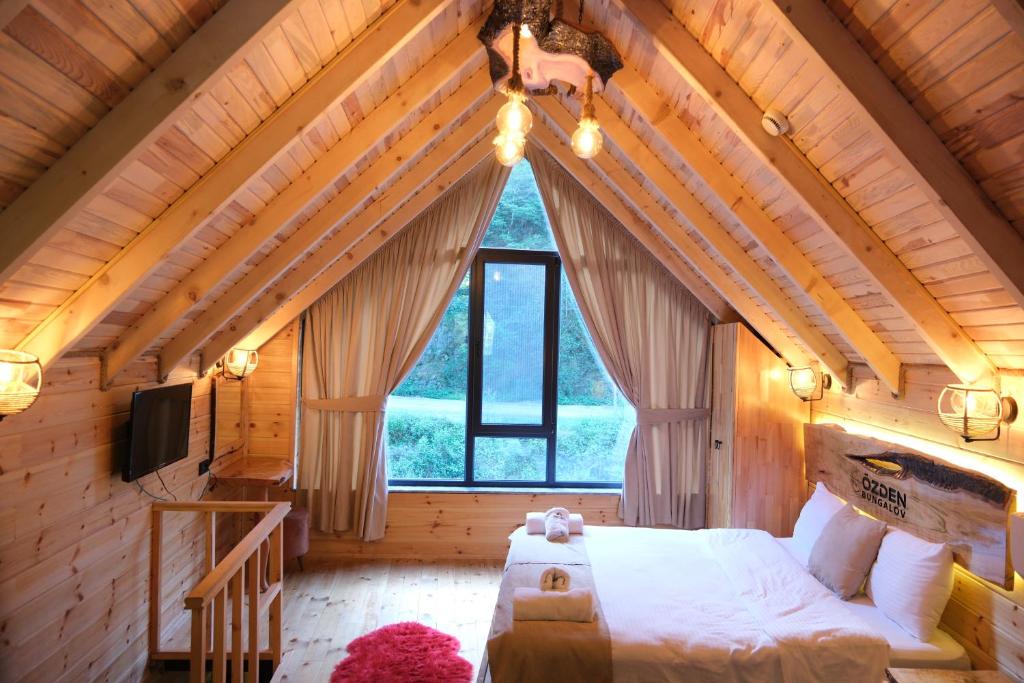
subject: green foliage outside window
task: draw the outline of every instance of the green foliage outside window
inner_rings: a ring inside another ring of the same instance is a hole
[[[468,274],[454,296],[430,343],[415,368],[391,396],[388,412],[388,466],[391,479],[428,480],[463,480],[465,473],[465,412],[469,327],[469,279]],[[600,482],[621,481],[624,455],[634,420],[632,411],[608,377],[594,351],[574,297],[563,272],[559,310],[559,357],[556,477],[559,481]],[[513,169],[482,245],[488,247],[555,251],[555,245],[529,163],[521,162]],[[518,443],[519,439],[488,439],[485,443],[477,442],[477,480],[543,480],[544,470],[534,456],[534,444]]]

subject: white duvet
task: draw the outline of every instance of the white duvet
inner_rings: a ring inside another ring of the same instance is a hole
[[[780,682],[793,683],[829,682],[876,683],[882,680],[888,660],[888,644],[800,566],[769,533],[749,530],[709,530],[689,532],[649,529],[587,527],[586,544],[598,596],[611,634],[614,680],[618,683]]]

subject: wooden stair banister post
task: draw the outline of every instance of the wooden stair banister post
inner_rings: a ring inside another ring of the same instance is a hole
[[[190,682],[197,683],[205,682],[207,661],[213,659],[213,682],[226,683],[228,666],[228,601],[231,600],[230,653],[232,682],[242,683],[247,664],[253,680],[257,680],[261,656],[270,658],[276,671],[282,659],[283,597],[283,520],[292,506],[285,502],[154,502],[152,509],[150,619],[150,658],[171,659],[187,657],[190,664]],[[162,530],[162,514],[169,511],[202,513],[204,529],[204,566],[210,568],[184,600],[184,607],[191,613],[189,651],[160,651],[159,607]],[[217,564],[215,555],[216,512],[259,513],[262,519]],[[266,611],[268,621],[269,650],[261,650],[259,619]],[[247,650],[243,650],[244,604],[248,596]],[[260,586],[268,577],[270,582],[264,591]]]

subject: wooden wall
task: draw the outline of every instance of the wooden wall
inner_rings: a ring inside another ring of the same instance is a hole
[[[713,349],[711,443],[708,458],[707,506],[709,527],[758,528],[778,536],[790,536],[805,496],[803,425],[809,416],[807,404],[791,393],[787,365],[742,324],[714,325],[712,336]]]
[[[248,403],[247,450],[249,455],[278,457],[289,459],[293,458],[294,448],[297,389],[297,371],[299,323],[295,320],[259,349],[259,363],[257,369],[245,382]]]
[[[99,360],[95,357],[63,359],[46,372],[44,389],[35,406],[0,423],[0,680],[61,682],[139,680],[146,663],[150,501],[135,485],[120,482],[120,463],[125,451],[131,391],[156,386],[147,380],[157,375],[154,362],[139,362],[118,378],[112,390],[99,392]],[[187,515],[169,515],[165,526],[165,581],[162,589],[165,624],[184,615],[181,599],[191,587],[202,557],[199,525]],[[178,369],[171,382],[194,381],[189,458],[161,470],[163,480],[178,499],[198,499],[206,478],[198,475],[198,463],[208,455],[210,432],[210,379],[196,379],[193,369]],[[139,480],[154,495],[167,496],[159,480],[152,474]]]
[[[935,366],[910,366],[906,368],[904,395],[897,400],[877,382],[865,367],[855,366],[853,392],[846,394],[837,389],[828,392],[823,400],[812,405],[812,421],[843,424],[849,431],[858,431],[933,453],[961,465],[980,470],[999,478],[1020,491],[1024,491],[1024,421],[1007,427],[997,442],[967,444],[939,423],[935,410],[936,400],[943,386],[956,381],[947,369]],[[1024,580],[1018,575],[1014,591],[1006,591],[958,569],[953,596],[943,617],[942,627],[956,637],[967,649],[976,668],[998,668],[1024,682]],[[1024,402],[1024,373],[1014,371],[1002,375],[1003,392]]]
[[[619,493],[517,493],[401,491],[389,495],[386,537],[375,543],[363,543],[348,536],[314,533],[311,539],[310,555],[323,558],[362,557],[395,558],[443,558],[504,559],[508,549],[507,536],[524,522],[526,512],[543,511],[555,506],[562,506],[584,515],[585,523],[595,525],[621,525],[617,512]]]

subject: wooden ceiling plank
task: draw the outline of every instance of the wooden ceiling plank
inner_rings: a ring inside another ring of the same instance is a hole
[[[374,76],[377,70],[455,0],[405,0],[395,5],[335,58],[192,187],[46,320],[23,339],[17,348],[35,353],[46,368],[91,329],[124,297],[160,264],[167,255],[227,204],[247,180],[267,168],[280,153],[328,108]],[[248,13],[254,5],[247,0],[244,6]],[[0,219],[8,216],[9,210],[0,215]],[[212,25],[223,9],[207,25]]]
[[[456,121],[475,108],[492,90],[489,75],[482,69],[424,118],[280,245],[207,308],[183,331],[164,346],[159,355],[161,381],[179,363],[223,327],[278,278],[310,251],[333,229],[347,221],[348,217],[374,193],[397,194],[397,190],[388,187],[400,173],[406,170],[419,151],[442,139]],[[490,102],[472,116],[474,125],[497,114],[497,103],[492,97]],[[358,236],[362,236],[373,227],[367,225]],[[379,209],[371,204],[369,211],[379,214]],[[455,144],[460,138],[454,138],[451,144]],[[219,359],[206,356],[213,362]]]
[[[1019,267],[1024,257],[1024,239],[1011,225],[931,128],[831,11],[818,0],[775,0],[768,4],[779,23],[793,38],[812,54],[815,61],[836,79],[851,98],[854,111],[882,143],[890,159],[912,179],[961,237],[984,262],[1018,304],[1024,307],[1024,268]],[[1023,12],[1017,4],[1016,17]]]
[[[0,241],[5,247],[0,253],[0,282],[5,281],[129,165],[173,124],[177,115],[191,105],[192,99],[207,90],[241,59],[245,51],[274,27],[295,0],[234,0],[217,13],[78,141],[0,215]],[[5,3],[0,9],[0,21],[11,18],[6,16],[8,8],[19,3]]]
[[[656,49],[743,141],[786,185],[807,213],[851,255],[898,307],[943,362],[964,382],[998,384],[998,372],[991,361],[872,230],[794,146],[785,139],[768,135],[761,126],[762,111],[658,0],[610,0],[624,15],[633,17]]]
[[[493,100],[475,116],[450,135],[390,188],[375,206],[367,209],[322,244],[318,249],[254,302],[252,306],[225,328],[201,350],[202,368],[207,369],[234,346],[258,349],[306,309],[393,238],[451,187],[481,162],[493,162],[493,147],[489,136],[472,144],[481,127],[488,127],[502,101]]]
[[[102,366],[104,387],[173,324],[241,264],[262,248],[286,224],[308,208],[326,187],[352,171],[360,160],[382,140],[396,130],[410,111],[417,111],[433,96],[456,79],[463,68],[475,60],[483,63],[483,51],[476,37],[479,22],[476,22],[426,64],[338,143],[331,148],[259,213],[225,242],[130,328],[104,353]],[[485,78],[481,73],[473,78]]]
[[[29,4],[31,0],[0,0],[0,29],[5,27]]]
[[[675,114],[657,93],[631,66],[626,65],[609,84],[612,89],[618,91],[632,108],[639,113],[664,144],[674,151],[695,173],[713,194],[720,206],[742,224],[794,284],[801,288],[850,345],[866,362],[880,380],[894,393],[900,392],[900,361],[786,235],[735,177],[727,172],[691,130]]]
[[[604,101],[599,99],[595,103],[598,118],[604,131],[630,163],[685,220],[790,329],[833,376],[842,383],[846,384],[848,360],[806,317],[772,279],[746,252],[745,248],[732,237],[662,162],[649,152],[645,144],[630,128]],[[572,131],[576,125],[576,118],[553,98],[537,98],[536,104],[565,131]],[[679,229],[673,222],[665,225],[664,235],[674,245],[686,244],[696,248],[684,230]],[[649,216],[652,204],[644,206],[644,214]],[[614,182],[617,174],[605,173]]]
[[[778,351],[787,362],[796,367],[809,365],[807,355],[755,303],[699,246],[689,239],[674,240],[669,236],[685,232],[669,214],[650,198],[644,189],[607,153],[600,154],[589,163],[579,159],[558,135],[549,129],[546,120],[535,125],[529,136],[543,148],[599,202],[671,272],[677,276],[690,270],[684,265],[672,262],[682,257],[696,272],[700,273],[723,298]],[[675,259],[664,259],[662,250],[652,246],[664,239],[670,242]],[[552,124],[565,137],[571,136],[575,122],[567,126],[557,122]],[[684,286],[688,286],[686,280],[680,280]]]
[[[1003,18],[1020,39],[1024,40],[1024,4],[1019,0],[991,0],[994,5]]]

